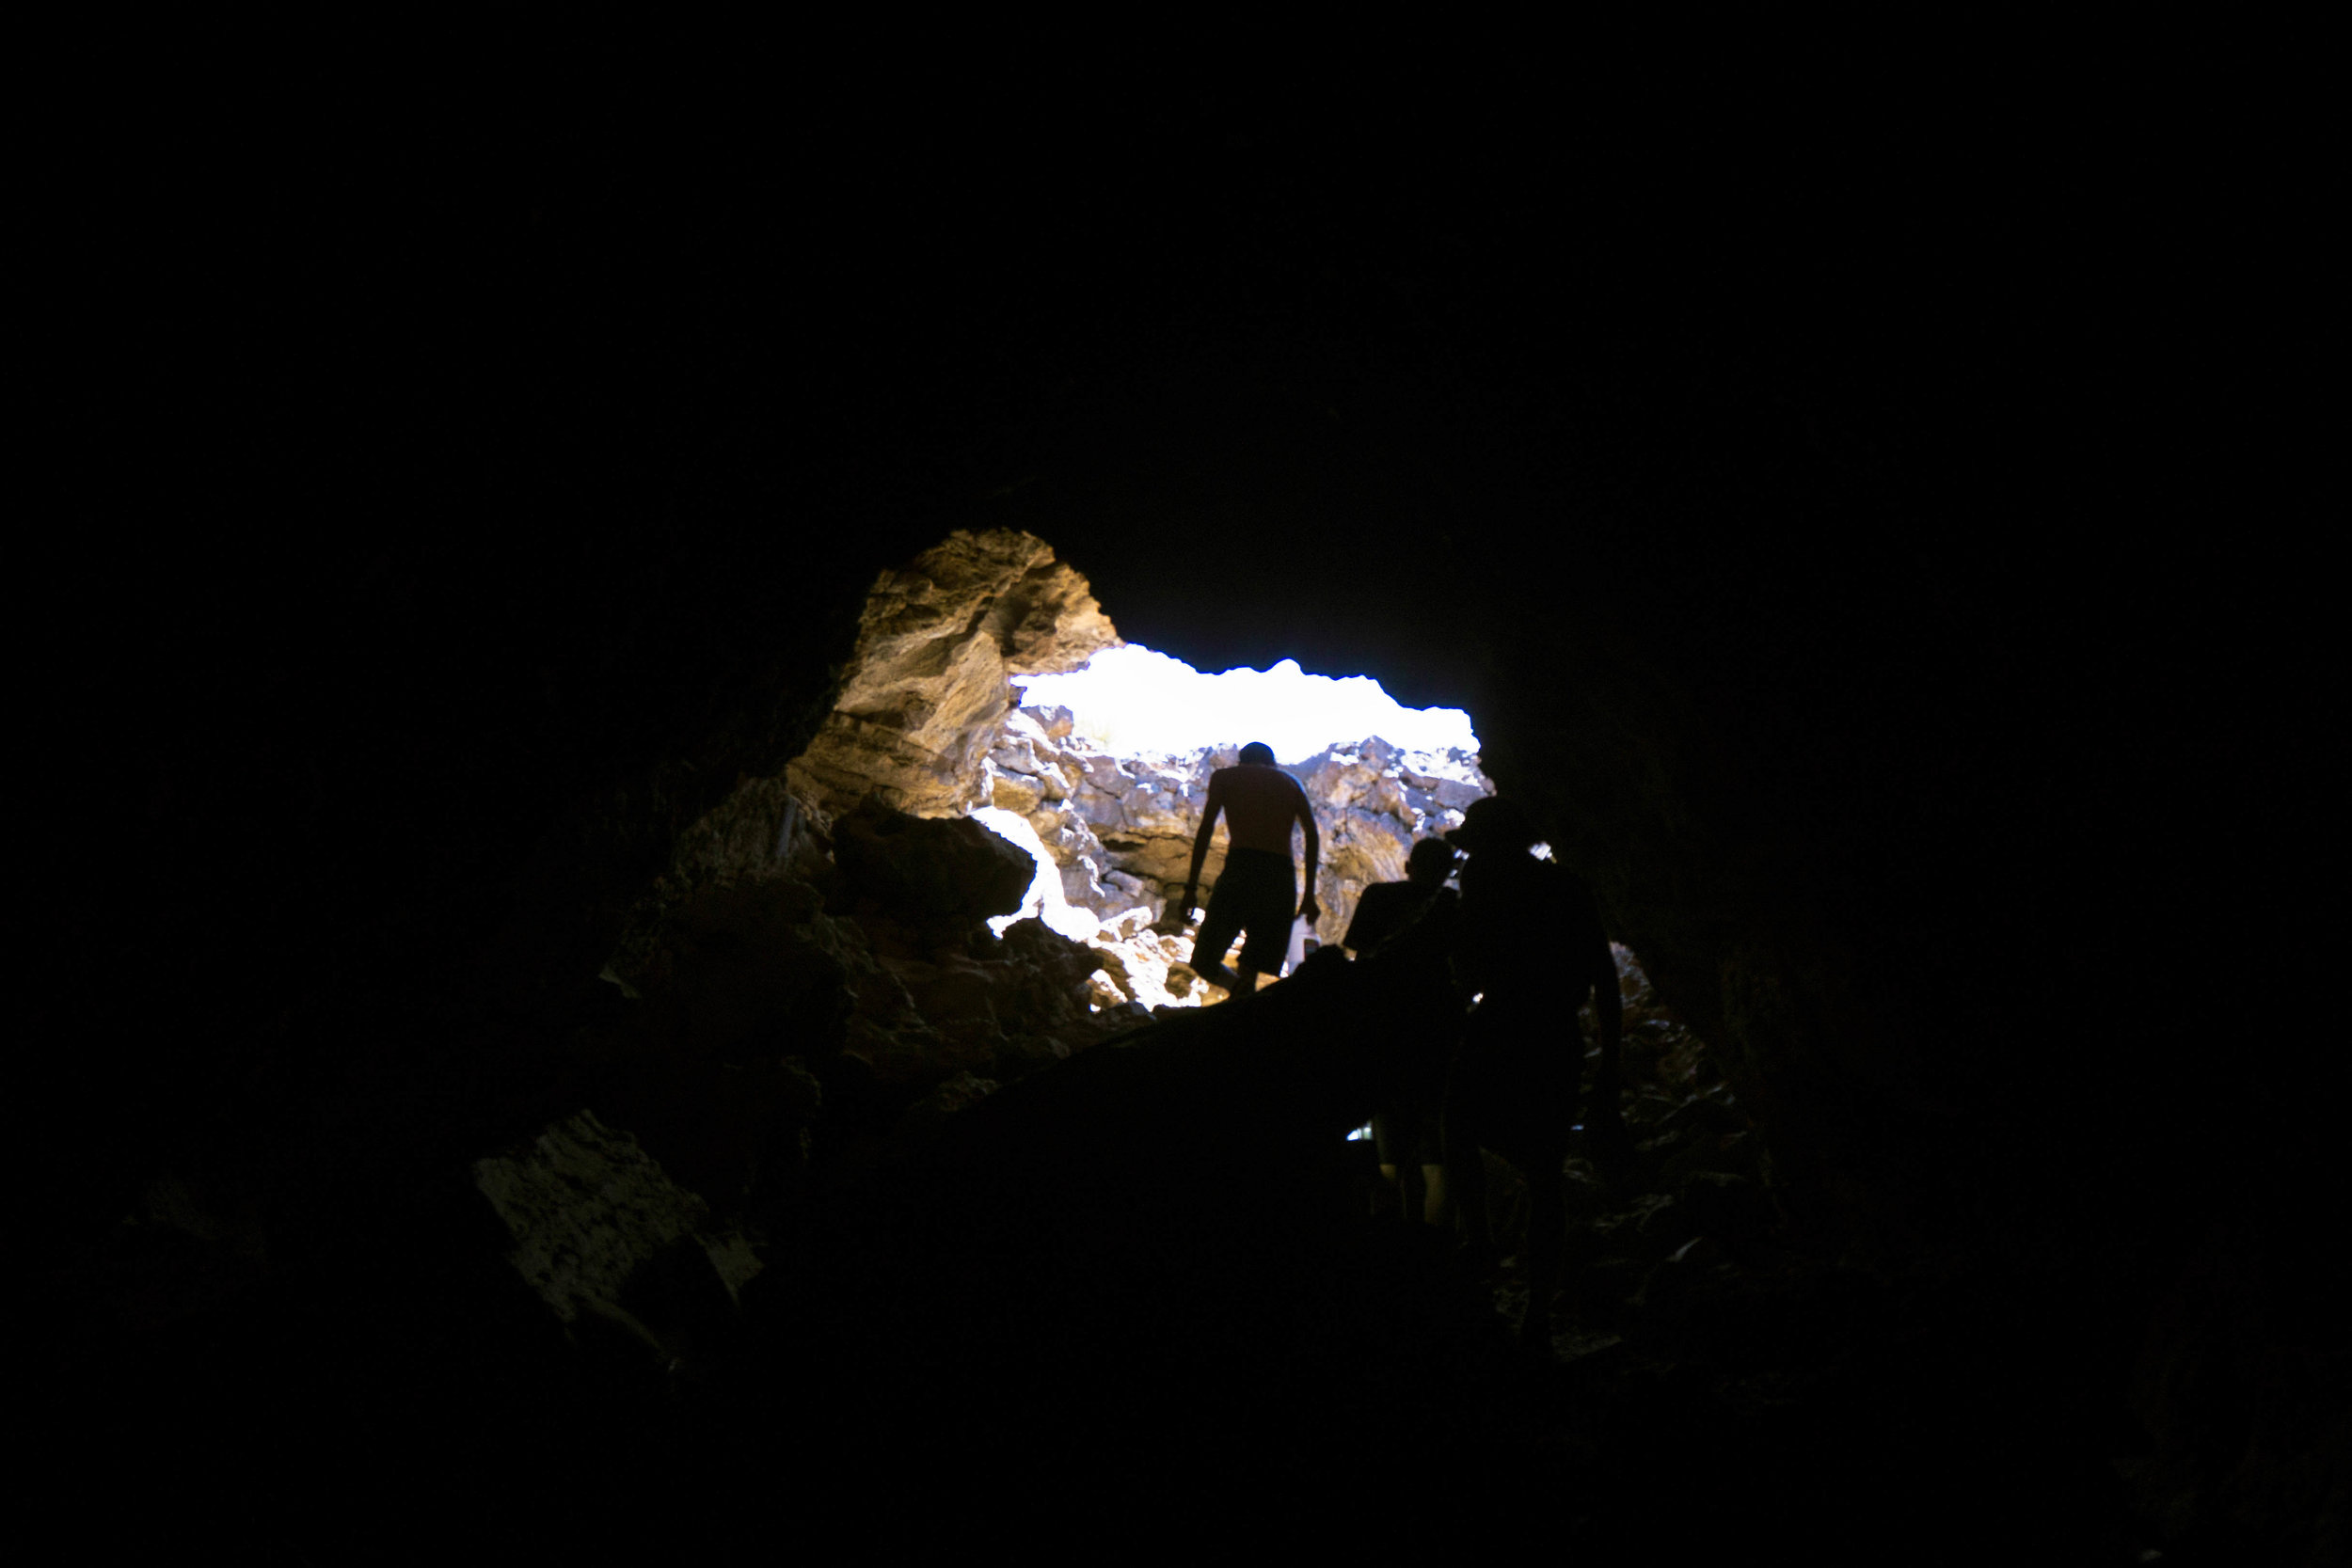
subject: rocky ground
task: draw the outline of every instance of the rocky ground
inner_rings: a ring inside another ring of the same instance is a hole
[[[97,1304],[102,1329],[57,1362],[76,1409],[106,1426],[104,1472],[161,1441],[184,1457],[135,1518],[180,1520],[268,1560],[351,1560],[463,1511],[468,1545],[539,1554],[638,1540],[755,1551],[785,1530],[857,1543],[1227,1541],[1266,1530],[1507,1550],[1539,1528],[1550,1548],[1670,1563],[1798,1548],[1812,1562],[2128,1562],[2142,1544],[2094,1411],[2074,1427],[2021,1419],[2050,1402],[2018,1301],[1930,1273],[1897,1278],[1800,1246],[1778,1211],[1772,1164],[1698,1039],[1658,1005],[1633,955],[1619,949],[1636,1171],[1614,1189],[1570,1159],[1573,1287],[1553,1310],[1550,1359],[1528,1359],[1511,1342],[1528,1295],[1516,1263],[1470,1274],[1445,1233],[1380,1217],[1354,1069],[1390,1010],[1338,961],[1243,1002],[1135,1022],[1086,1009],[1089,950],[1029,919],[987,941],[970,928],[1020,889],[1021,859],[971,823],[868,810],[801,833],[785,863],[833,874],[683,890],[581,1045],[607,1065],[596,1108],[484,1160],[387,1243],[312,1244],[289,1264],[202,1185],[167,1186],[52,1287]],[[1506,1250],[1523,1242],[1524,1191],[1501,1168],[1492,1191]]]

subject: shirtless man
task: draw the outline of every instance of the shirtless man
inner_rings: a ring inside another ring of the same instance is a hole
[[[1193,969],[1211,984],[1243,995],[1254,991],[1260,974],[1279,971],[1287,947],[1294,912],[1313,924],[1321,912],[1313,892],[1319,863],[1319,837],[1309,800],[1299,783],[1277,768],[1272,749],[1260,741],[1243,747],[1237,766],[1215,770],[1210,780],[1203,817],[1196,838],[1179,918],[1189,919],[1216,822],[1222,813],[1229,823],[1229,850],[1193,948]],[[1291,859],[1293,824],[1304,829],[1305,895],[1299,899]],[[1248,933],[1237,970],[1221,961],[1235,934]]]

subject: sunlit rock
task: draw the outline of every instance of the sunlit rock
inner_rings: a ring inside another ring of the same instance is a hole
[[[1042,804],[1042,788],[1035,779],[1016,774],[999,773],[991,780],[990,803],[995,807],[1025,817]]]
[[[787,776],[795,789],[829,811],[846,811],[873,791],[899,809],[920,816],[953,816],[991,799],[978,762],[996,741],[998,721],[1012,705],[1011,675],[1073,670],[1117,637],[1081,577],[1031,534],[993,530],[957,532],[904,568],[881,574],[864,605],[856,645],[832,714]]]

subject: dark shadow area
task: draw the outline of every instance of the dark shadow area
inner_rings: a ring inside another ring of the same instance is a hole
[[[1888,87],[1834,113],[1797,91],[1566,93],[1536,75],[1269,97],[1142,86],[810,92],[652,69],[620,47],[398,108],[126,99],[52,161],[44,224],[38,447],[69,479],[27,528],[39,659],[22,775],[28,1190],[17,1243],[35,1278],[37,1482],[93,1537],[218,1539],[263,1560],[335,1560],[462,1516],[509,1546],[716,1534],[752,1544],[1056,1528],[1216,1532],[1268,1510],[1343,1542],[1390,1521],[1670,1562],[1802,1551],[1810,1561],[2322,1562],[2344,1542],[2344,1249],[2301,1217],[2341,1186],[2321,1050],[2331,809],[2318,799],[2332,611],[2304,537],[2298,177],[2207,101],[2072,105]],[[602,966],[681,835],[745,781],[777,778],[828,714],[874,577],[961,528],[1026,529],[1083,573],[1122,635],[1208,668],[1292,657],[1473,712],[1500,790],[1521,799],[1735,1092],[1781,1205],[1745,1256],[1728,1220],[1686,1295],[1650,1235],[1575,1331],[1625,1339],[1541,1370],[1512,1361],[1491,1288],[1362,1218],[1348,1020],[1377,1004],[1290,980],[1232,1014],[1080,1054],[963,1110],[893,1194],[829,1187],[822,1140],[880,1139],[907,1107],[833,1065],[806,1177],[707,1198],[757,1218],[768,1264],[733,1308],[692,1259],[645,1269],[634,1315],[693,1342],[560,1327],[509,1267],[469,1167],[598,1102],[743,1107],[738,1058],[653,1068],[598,1053],[637,1026]]]

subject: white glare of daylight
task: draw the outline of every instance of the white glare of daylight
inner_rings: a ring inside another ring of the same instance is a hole
[[[1132,644],[1100,652],[1082,669],[1072,673],[1017,677],[1026,705],[1061,705],[1073,710],[1076,731],[1115,754],[1179,754],[1201,748],[1264,741],[1283,763],[1302,762],[1330,745],[1380,736],[1409,751],[1478,750],[1467,712],[1451,708],[1405,709],[1370,676],[1332,677],[1306,673],[1295,660],[1284,659],[1266,671],[1240,669],[1206,675],[1170,656]]]
[[[1100,922],[1090,911],[1068,904],[1058,870],[1033,827],[1022,816],[993,806],[977,809],[969,814],[996,834],[1024,848],[1034,860],[1037,869],[1020,910],[1013,914],[993,918],[987,923],[999,938],[1009,926],[1024,918],[1038,916],[1051,928],[1075,941],[1091,942],[1100,934]]]

